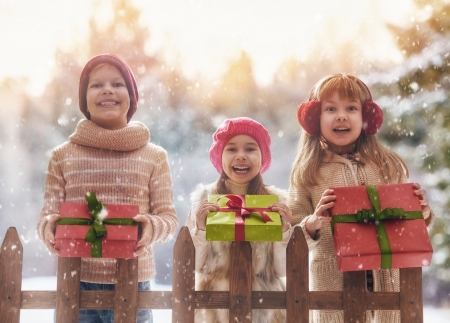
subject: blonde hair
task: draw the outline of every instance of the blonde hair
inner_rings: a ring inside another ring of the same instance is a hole
[[[299,141],[296,158],[295,158],[290,176],[290,184],[292,188],[299,189],[304,186],[316,186],[321,179],[319,169],[326,155],[326,150],[328,146],[324,138],[320,134],[313,136],[307,135],[304,130]],[[356,151],[359,152],[361,161],[367,163],[371,163],[379,169],[380,175],[384,178],[387,183],[395,181],[403,174],[409,178],[409,170],[405,162],[399,155],[383,146],[379,142],[375,136],[365,136],[362,130],[360,135],[356,142]],[[337,92],[341,98],[359,100],[362,105],[367,101],[372,99],[369,91],[363,82],[354,76],[343,74],[333,74],[322,79],[316,84],[311,92],[310,99],[322,101],[328,98]]]
[[[249,183],[246,194],[253,195],[265,195],[269,194],[269,193],[263,181],[262,177],[259,172]],[[212,194],[231,194],[226,185],[226,180],[229,178],[223,170],[218,180],[216,181],[215,186],[212,190]]]

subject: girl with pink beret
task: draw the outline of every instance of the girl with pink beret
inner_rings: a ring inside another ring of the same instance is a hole
[[[228,274],[229,270],[231,242],[223,241],[206,241],[206,218],[208,213],[219,210],[219,206],[207,201],[208,194],[226,194],[253,195],[264,194],[277,195],[280,202],[269,206],[274,212],[279,212],[282,218],[282,242],[250,242],[252,249],[252,290],[281,291],[285,290],[285,286],[281,278],[286,275],[286,248],[293,231],[290,224],[292,217],[291,211],[286,204],[286,191],[264,184],[261,174],[269,168],[271,161],[270,145],[271,141],[268,131],[259,123],[249,118],[242,117],[225,120],[218,128],[213,136],[213,142],[209,151],[210,159],[219,174],[217,181],[207,185],[199,184],[191,196],[192,205],[186,224],[190,230],[196,250],[196,290],[206,290],[225,291],[229,290],[229,283]],[[195,322],[206,322],[225,323],[229,322],[228,310],[222,309],[213,310],[196,310]],[[252,310],[252,322],[263,323],[272,323],[285,322],[285,313],[281,310]]]

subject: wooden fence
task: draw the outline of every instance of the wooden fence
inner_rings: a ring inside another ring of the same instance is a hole
[[[195,250],[187,226],[181,229],[174,247],[173,260],[173,291],[137,291],[137,260],[117,260],[118,280],[115,291],[79,291],[81,258],[58,258],[57,291],[21,291],[23,248],[15,228],[9,228],[2,244],[0,254],[0,322],[19,323],[21,309],[56,309],[56,323],[78,323],[78,309],[113,309],[115,313],[115,323],[135,322],[137,309],[172,309],[172,323],[194,323],[194,309],[206,309],[221,308],[230,310],[230,322],[251,322],[251,309],[286,309],[287,322],[309,322],[308,313],[310,309],[323,310],[344,310],[344,322],[365,323],[365,310],[400,310],[402,323],[423,323],[422,284],[422,268],[400,269],[401,286],[399,293],[375,292],[368,292],[366,288],[365,272],[356,272],[344,273],[344,289],[340,292],[326,292],[308,291],[308,255],[306,242],[300,228],[296,228],[287,249],[287,265],[286,292],[251,291],[251,248],[248,242],[234,242],[232,245],[230,273],[230,291],[196,291],[194,285]]]

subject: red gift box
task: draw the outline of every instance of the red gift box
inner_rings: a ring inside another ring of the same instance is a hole
[[[430,266],[433,251],[424,219],[421,210],[419,199],[414,193],[413,183],[393,184],[366,186],[333,187],[336,198],[330,212],[333,217],[333,236],[335,252],[339,270],[343,272],[350,271],[395,268],[402,268]],[[376,212],[374,205],[379,203],[378,207],[380,212]],[[372,201],[369,195],[368,191],[372,192]],[[388,212],[390,216],[379,214]]]
[[[134,258],[133,254],[136,248],[136,244],[138,239],[138,226],[134,225],[113,225],[105,224],[107,234],[101,238],[101,258],[122,258],[127,259]],[[59,257],[78,257],[91,258],[91,243],[83,241],[90,227],[89,225],[57,225],[55,236],[55,248],[59,250]],[[61,218],[69,218],[88,219],[93,220],[89,212],[88,205],[84,203],[74,203],[66,202],[61,204],[60,209]],[[113,219],[132,218],[140,213],[138,205],[120,205],[108,204],[106,207],[107,215],[104,219]]]

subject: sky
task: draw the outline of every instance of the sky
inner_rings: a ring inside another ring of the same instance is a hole
[[[354,41],[364,47],[368,59],[397,62],[401,61],[401,56],[386,28],[387,22],[399,25],[413,24],[418,14],[410,0],[317,0],[313,1],[299,0],[152,0],[133,0],[136,6],[142,9],[141,23],[148,26],[151,34],[148,51],[162,51],[169,63],[178,64],[188,77],[198,75],[214,78],[223,73],[230,61],[239,55],[241,50],[245,50],[252,60],[256,81],[261,84],[270,83],[273,74],[283,61],[290,58],[303,59],[314,46],[321,46],[332,52],[334,42]],[[87,34],[92,5],[90,0],[47,0],[43,1],[25,0],[0,0],[0,81],[7,77],[26,77],[29,81],[27,90],[30,94],[39,95],[50,78],[54,64],[54,53],[57,48],[69,49],[79,43]],[[109,0],[102,0],[106,8]]]

